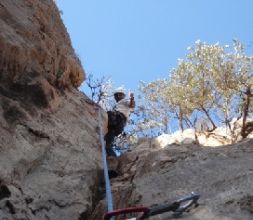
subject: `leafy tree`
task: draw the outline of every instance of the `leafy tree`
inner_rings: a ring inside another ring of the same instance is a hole
[[[146,109],[149,113],[149,117],[155,119],[159,127],[161,120],[161,116],[166,115],[166,121],[167,123],[176,117],[179,126],[182,130],[186,127],[194,127],[198,118],[205,118],[212,126],[209,131],[215,130],[218,125],[224,124],[228,127],[232,133],[231,121],[235,118],[240,119],[242,116],[242,126],[241,133],[242,137],[246,137],[253,129],[253,123],[249,123],[248,119],[252,112],[253,106],[251,100],[253,96],[252,91],[253,80],[252,77],[253,58],[245,54],[243,46],[239,41],[234,41],[233,47],[227,46],[222,46],[217,43],[213,45],[197,41],[194,47],[188,48],[188,53],[185,59],[179,60],[178,67],[172,70],[170,75],[167,79],[161,80],[157,80],[153,82],[145,84],[141,83],[141,90],[147,102]],[[161,126],[166,127],[164,123]]]
[[[161,79],[147,84],[144,82],[140,82],[139,89],[142,95],[137,102],[138,104],[135,112],[136,118],[135,131],[143,136],[155,136],[160,133],[168,133],[169,129],[168,125],[169,120],[168,103],[164,100],[165,96],[162,93],[167,86],[167,81]]]

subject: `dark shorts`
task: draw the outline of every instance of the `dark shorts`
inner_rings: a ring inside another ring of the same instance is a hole
[[[126,124],[126,118],[124,114],[120,112],[116,111],[109,111],[107,112],[108,116],[108,129],[112,129],[116,130],[118,134],[117,135],[121,133],[123,130]]]
[[[107,112],[108,116],[108,132],[105,137],[106,143],[106,147],[109,148],[110,148],[115,137],[122,133],[126,124],[127,119],[126,118],[124,114],[120,112],[116,111],[109,111]]]

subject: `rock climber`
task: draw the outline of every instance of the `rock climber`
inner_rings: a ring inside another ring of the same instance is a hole
[[[108,131],[106,135],[105,134],[106,148],[107,156],[116,156],[116,154],[113,150],[112,148],[112,144],[114,140],[115,137],[122,133],[129,117],[135,106],[134,96],[133,92],[129,94],[130,98],[126,98],[125,92],[123,87],[120,87],[115,90],[114,94],[114,98],[116,102],[116,103],[112,110],[107,112],[108,116]]]

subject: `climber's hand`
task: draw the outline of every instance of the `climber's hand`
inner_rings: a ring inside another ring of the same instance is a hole
[[[133,99],[134,99],[134,93],[130,93],[130,98]]]

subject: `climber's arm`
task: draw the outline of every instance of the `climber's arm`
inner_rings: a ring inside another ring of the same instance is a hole
[[[132,93],[130,93],[130,101],[129,106],[130,108],[134,108],[135,106],[134,94]]]

